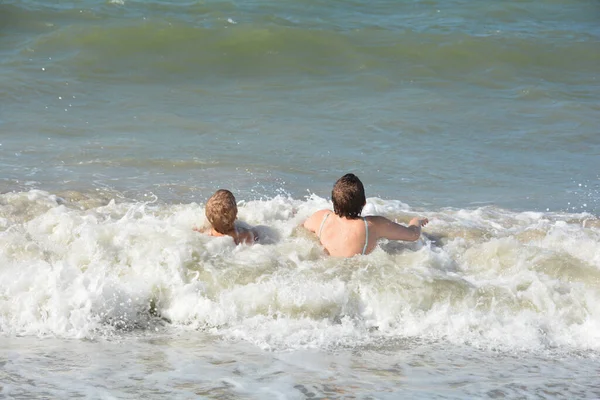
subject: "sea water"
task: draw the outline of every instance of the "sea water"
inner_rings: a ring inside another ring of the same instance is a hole
[[[437,1],[78,1],[5,0],[0,7],[0,397],[13,398],[463,398],[600,398],[600,134],[597,127],[600,114],[600,6],[594,1],[443,2]],[[417,215],[431,220],[416,243],[382,241],[373,254],[347,259],[327,258],[315,238],[298,226],[314,211],[331,207],[330,190],[337,177],[351,171],[364,181],[368,198],[364,215],[380,214],[404,224]],[[239,202],[239,218],[262,232],[258,245],[236,247],[230,239],[208,237],[192,230],[205,225],[205,200],[221,186],[233,190]]]

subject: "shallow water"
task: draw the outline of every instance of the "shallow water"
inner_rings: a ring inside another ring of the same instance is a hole
[[[600,281],[599,220],[588,214],[514,212],[492,207],[419,212],[433,220],[417,243],[383,242],[371,255],[343,260],[326,257],[316,240],[298,226],[313,210],[329,205],[326,199],[315,196],[302,201],[286,197],[240,203],[240,218],[261,230],[261,242],[253,246],[235,246],[229,238],[211,238],[191,230],[206,223],[201,204],[128,203],[85,198],[73,202],[42,191],[0,195],[1,211],[0,327],[8,350],[2,372],[10,383],[3,386],[6,395],[59,397],[86,394],[91,397],[190,396],[249,398],[272,396],[283,398],[336,398],[393,398],[401,393],[426,398],[515,397],[537,395],[550,398],[569,396],[593,398],[598,393],[597,372]],[[380,214],[405,222],[416,212],[404,203],[369,198],[365,213]],[[61,358],[65,365],[49,371],[44,365]],[[66,384],[73,373],[82,378],[76,386]],[[39,374],[25,367],[25,363],[40,370]]]
[[[555,354],[507,353],[416,341],[398,341],[376,349],[360,348],[332,351],[309,350],[279,353],[265,352],[255,348],[216,340],[209,335],[197,332],[193,334],[157,334],[152,337],[125,337],[115,341],[59,341],[55,339],[12,338],[2,345],[3,367],[0,373],[5,394],[18,398],[66,397],[117,398],[160,398],[164,397],[222,399],[265,398],[314,399],[369,398],[392,399],[406,396],[414,398],[583,398],[596,398],[600,392],[597,360],[575,355]]]
[[[0,397],[55,398],[82,396],[93,398],[399,398],[596,398],[600,396],[597,361],[600,340],[600,235],[599,114],[600,9],[595,1],[444,2],[232,1],[4,1],[0,8]],[[380,214],[404,223],[417,214],[432,220],[417,243],[382,242],[372,255],[344,260],[327,258],[314,238],[297,226],[314,211],[327,206],[332,183],[346,172],[355,172],[365,183],[368,199],[364,214]],[[259,245],[235,247],[229,239],[204,237],[191,229],[205,224],[204,202],[219,187],[231,188],[239,201],[240,219],[262,231]]]

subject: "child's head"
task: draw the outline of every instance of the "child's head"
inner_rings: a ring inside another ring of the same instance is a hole
[[[341,217],[344,217],[352,219],[360,217],[363,208],[366,203],[366,199],[363,185],[359,178],[355,175],[350,173],[345,175],[339,179],[335,184],[332,191],[332,200],[335,214]]]
[[[219,189],[211,197],[207,202],[205,210],[205,214],[208,220],[216,231],[222,234],[226,234],[234,229],[234,222],[237,216],[237,207],[235,197],[229,190]]]

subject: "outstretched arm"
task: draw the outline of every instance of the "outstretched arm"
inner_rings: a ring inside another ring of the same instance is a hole
[[[396,223],[382,216],[367,217],[372,223],[372,225],[378,238],[385,238],[393,240],[415,241],[419,239],[421,232],[421,227],[426,225],[429,222],[427,218],[419,219],[421,218],[414,218],[410,220],[408,227]]]

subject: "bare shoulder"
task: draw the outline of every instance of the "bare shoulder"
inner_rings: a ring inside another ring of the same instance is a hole
[[[321,221],[327,213],[332,213],[332,211],[327,209],[324,209],[317,211],[310,216],[304,223],[303,226],[307,229],[313,232],[316,232],[321,222]]]

